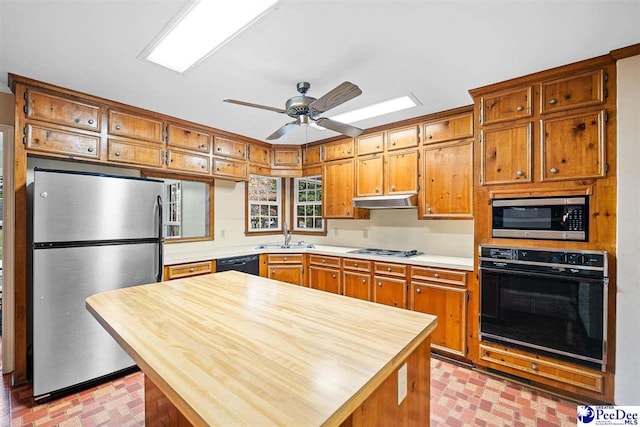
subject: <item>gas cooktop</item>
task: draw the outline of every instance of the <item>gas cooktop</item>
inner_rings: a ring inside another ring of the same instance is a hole
[[[397,250],[393,250],[370,248],[363,248],[347,252],[349,253],[358,254],[364,254],[380,256],[397,257],[407,258],[423,254],[423,253],[416,250],[403,251]]]

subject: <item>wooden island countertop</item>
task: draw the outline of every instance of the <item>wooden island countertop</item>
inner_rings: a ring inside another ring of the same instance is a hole
[[[148,425],[169,421],[175,425],[183,425],[185,420],[194,425],[279,425],[312,426],[368,423],[390,408],[399,425],[429,425],[429,336],[436,326],[435,316],[368,302],[232,271],[115,290],[90,296],[86,301],[87,308],[130,355],[145,374],[146,416]],[[408,396],[398,405],[398,381],[406,361],[408,365]],[[150,400],[159,395],[171,404],[154,403]],[[168,404],[174,414],[162,414]]]

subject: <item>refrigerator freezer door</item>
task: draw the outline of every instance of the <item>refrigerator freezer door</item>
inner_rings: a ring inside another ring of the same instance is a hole
[[[158,264],[158,245],[152,243],[138,244],[42,249],[34,250],[33,311],[33,386],[34,396],[39,396],[109,374],[133,365],[132,360],[86,309],[84,300],[92,294],[113,289],[154,282]]]
[[[35,170],[33,199],[34,206],[33,243],[62,242],[151,238],[158,238],[158,224],[159,220],[157,198],[163,194],[163,182],[95,175]]]

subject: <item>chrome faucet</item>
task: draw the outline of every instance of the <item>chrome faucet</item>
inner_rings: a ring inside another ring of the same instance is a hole
[[[283,230],[284,238],[284,245],[287,246],[290,244],[291,239],[292,235],[290,231],[288,230],[288,226],[287,222],[284,222],[284,232]]]

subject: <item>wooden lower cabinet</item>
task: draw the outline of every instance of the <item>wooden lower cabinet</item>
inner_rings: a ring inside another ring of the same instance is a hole
[[[377,276],[374,277],[373,296],[373,300],[374,302],[396,307],[406,308],[407,287],[406,280],[400,279]]]
[[[303,254],[268,254],[266,257],[266,272],[265,276],[272,279],[297,285],[305,285],[304,274]]]
[[[184,263],[164,266],[164,279],[168,280],[207,274],[215,272],[215,267],[213,261],[199,261],[201,262]]]
[[[371,277],[371,273],[361,273],[353,271],[343,271],[343,295],[368,301],[372,301]]]
[[[342,294],[342,280],[340,272],[341,261],[339,257],[320,256],[316,255],[309,255],[308,286],[311,288],[321,290],[338,294]]]

